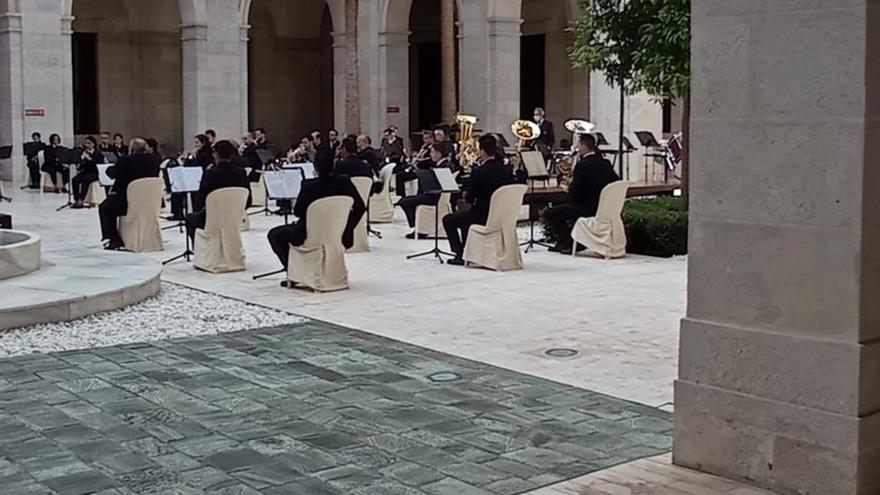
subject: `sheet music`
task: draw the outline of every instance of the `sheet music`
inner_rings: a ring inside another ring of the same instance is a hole
[[[440,167],[432,169],[437,178],[443,192],[459,192],[459,187],[450,169],[443,167]]]
[[[522,163],[526,170],[529,177],[532,178],[545,178],[549,176],[544,157],[539,151],[528,151],[521,153]]]
[[[262,174],[266,186],[267,196],[271,199],[293,199],[298,198],[304,178],[302,169],[285,169],[278,171],[267,171]]]
[[[281,168],[288,169],[302,169],[304,177],[307,179],[317,178],[317,173],[314,164],[310,162],[305,162],[301,163],[292,163],[286,164]]]
[[[167,169],[172,193],[178,193],[195,192],[199,190],[201,179],[202,179],[203,171],[201,167],[187,167],[180,166]]]
[[[100,185],[107,187],[111,186],[115,183],[115,179],[111,178],[107,175],[107,171],[109,167],[113,166],[113,164],[98,164],[97,167],[98,168],[99,180]]]

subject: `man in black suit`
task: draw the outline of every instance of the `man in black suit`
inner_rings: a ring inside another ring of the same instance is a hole
[[[420,182],[418,194],[401,198],[398,204],[404,212],[410,228],[415,228],[415,223],[416,211],[419,205],[435,206],[439,203],[440,193],[431,192],[427,192],[422,189],[422,185]],[[431,146],[430,156],[430,160],[417,163],[418,169],[428,169],[441,167],[450,168],[452,164],[449,158],[450,150],[449,142],[442,141],[436,142]],[[415,230],[404,236],[408,239],[415,239],[417,234]],[[421,233],[418,237],[422,238]]]
[[[497,159],[497,141],[493,135],[483,135],[479,139],[480,165],[472,171],[467,198],[472,208],[447,215],[442,219],[451,250],[456,256],[447,263],[452,265],[464,265],[463,254],[469,227],[474,224],[484,224],[488,220],[491,198],[494,192],[499,188],[516,182],[512,168]]]
[[[548,209],[544,213],[544,219],[557,243],[549,250],[555,252],[570,253],[573,242],[570,235],[573,224],[580,217],[594,217],[597,211],[602,190],[609,184],[621,180],[609,161],[596,153],[596,138],[589,134],[581,134],[578,140],[577,149],[579,158],[573,173],[573,179],[568,191],[568,202]]]
[[[208,195],[215,190],[231,187],[239,187],[249,191],[249,181],[239,154],[235,146],[229,140],[222,140],[214,144],[215,158],[216,162],[205,170],[201,181],[199,190],[196,194],[196,204],[205,205]],[[187,235],[193,238],[197,229],[204,228],[206,221],[206,208],[202,209],[186,216],[186,225]]]
[[[541,134],[537,140],[536,148],[540,150],[546,154],[551,153],[555,145],[555,132],[553,123],[545,118],[545,110],[540,107],[535,108],[533,116],[535,121],[540,128]]]
[[[367,135],[359,135],[356,142],[358,150],[357,154],[358,158],[368,164],[373,172],[374,176],[378,176],[382,166],[381,159],[378,151],[373,148],[371,138]]]
[[[116,164],[108,168],[106,174],[116,180],[107,198],[99,207],[99,214],[103,240],[108,241],[104,249],[115,250],[125,247],[118,232],[117,218],[127,214],[127,190],[129,185],[136,180],[143,178],[158,177],[159,171],[159,161],[155,155],[148,152],[146,140],[140,138],[135,138],[130,143],[130,154],[119,158]]]
[[[295,205],[293,213],[298,219],[297,223],[276,227],[269,231],[268,238],[270,244],[284,268],[288,267],[289,251],[290,245],[299,246],[305,242],[308,232],[306,222],[308,209],[311,204],[320,199],[333,196],[344,196],[351,197],[354,201],[342,239],[343,245],[348,249],[354,244],[354,229],[366,211],[366,207],[355,186],[348,177],[333,174],[334,164],[332,151],[328,147],[319,149],[316,153],[314,164],[319,177],[303,181],[300,193]],[[286,280],[281,286],[289,286]]]
[[[351,178],[356,177],[365,177],[374,178],[373,169],[364,161],[358,157],[358,151],[356,142],[354,138],[349,137],[343,140],[340,147],[341,159],[336,163],[333,175],[344,175]]]
[[[336,129],[330,129],[328,132],[328,136],[327,145],[335,152],[337,151],[341,143],[339,139],[338,132]]]
[[[27,162],[27,166],[29,170],[29,180],[28,189],[40,189],[41,174],[40,165],[38,156],[39,152],[45,150],[48,146],[42,141],[40,132],[34,132],[32,135],[32,142],[25,145],[25,153]]]
[[[261,178],[261,173],[257,171],[260,171],[264,169],[262,160],[257,152],[258,147],[252,132],[247,132],[242,135],[242,140],[240,153],[246,164],[251,170],[249,177],[249,182],[259,182]]]

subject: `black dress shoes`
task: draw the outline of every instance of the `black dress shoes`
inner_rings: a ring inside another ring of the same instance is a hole
[[[454,266],[464,266],[465,262],[462,257],[454,257],[454,258],[447,260],[447,264]]]

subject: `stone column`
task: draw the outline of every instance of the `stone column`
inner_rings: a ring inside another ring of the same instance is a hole
[[[396,125],[399,130],[399,134],[408,144],[410,135],[409,124],[409,32],[385,32],[379,34],[379,74],[381,78],[380,87],[379,110],[385,121],[382,125]],[[392,110],[398,110],[397,114]]]
[[[23,117],[21,58],[21,15],[17,13],[4,13],[0,14],[0,108],[7,109],[0,113],[0,145],[13,145],[13,156],[20,156],[22,152],[21,146],[24,140]],[[0,180],[16,180],[25,178],[25,166],[15,167],[16,163],[22,160],[5,160],[0,166]]]
[[[75,17],[70,16],[63,16],[61,19],[61,59],[63,75],[63,90],[62,92],[63,104],[62,112],[64,125],[62,133],[65,144],[69,146],[75,145],[74,125],[73,82],[72,38],[73,32],[72,24]]]
[[[347,54],[346,45],[346,34],[333,32],[333,53],[334,95],[334,127],[341,133],[347,132],[345,99],[346,69],[346,58]]]
[[[240,26],[240,59],[239,68],[241,76],[240,93],[240,119],[239,134],[243,134],[249,127],[249,58],[248,53],[250,25],[245,24]]]
[[[444,122],[452,122],[457,111],[457,99],[455,53],[455,46],[456,42],[454,0],[441,0],[440,30],[441,40],[442,84],[442,118]]]
[[[183,107],[183,130],[182,143],[189,143],[195,135],[202,132],[213,124],[208,121],[207,108],[207,80],[209,76],[207,47],[208,35],[208,26],[204,24],[193,24],[181,26],[182,60],[182,79],[183,89],[182,93]]]
[[[880,493],[880,183],[880,160],[872,148],[880,137],[880,11],[875,0],[838,2],[723,2],[699,0],[693,1],[693,100],[690,255],[687,317],[682,322],[679,378],[676,383],[674,463],[749,482],[783,494],[868,495]]]

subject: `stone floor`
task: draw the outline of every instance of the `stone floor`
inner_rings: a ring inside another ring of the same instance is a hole
[[[54,493],[76,495],[110,489],[104,493],[424,494],[509,494],[520,493],[635,459],[667,451],[671,445],[671,418],[668,412],[325,323],[304,324],[205,337],[19,357],[0,362],[0,486],[7,493]],[[439,381],[446,373],[461,377],[449,382]]]

